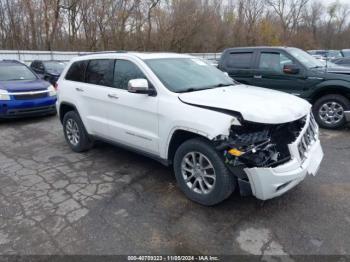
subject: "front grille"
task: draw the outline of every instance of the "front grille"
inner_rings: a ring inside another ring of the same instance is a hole
[[[32,94],[28,93],[29,94],[14,95],[14,98],[17,100],[28,100],[35,99],[44,98],[48,96],[48,93],[46,92],[44,93],[36,93]]]
[[[299,153],[301,159],[304,160],[311,144],[315,141],[317,140],[317,131],[318,129],[317,124],[312,114],[310,114],[310,119],[309,124],[298,145],[298,149]]]

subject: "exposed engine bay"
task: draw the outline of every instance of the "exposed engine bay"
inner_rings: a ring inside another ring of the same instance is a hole
[[[241,126],[231,126],[229,137],[224,139],[220,138],[216,138],[214,142],[217,150],[224,153],[224,159],[226,164],[231,168],[274,167],[290,160],[291,156],[287,145],[292,143],[296,140],[306,123],[306,116],[296,121],[283,124],[265,124],[246,122]]]

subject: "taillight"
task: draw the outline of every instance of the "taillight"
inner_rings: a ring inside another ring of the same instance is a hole
[[[57,91],[58,89],[58,85],[57,81],[54,85],[55,90]]]

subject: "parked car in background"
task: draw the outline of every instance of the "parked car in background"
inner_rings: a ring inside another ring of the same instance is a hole
[[[343,55],[341,51],[337,50],[308,50],[307,52],[311,55],[318,59],[320,58],[318,57],[322,57],[322,59],[326,60],[330,60],[343,57]]]
[[[30,66],[37,75],[41,78],[49,82],[53,85],[55,85],[59,77],[66,65],[66,63],[62,61],[56,61],[52,60],[48,61],[36,60],[32,62]]]
[[[344,58],[345,57],[350,57],[350,49],[342,49],[341,52]]]
[[[26,65],[14,60],[0,60],[0,118],[11,118],[29,116],[56,114],[55,104],[56,100],[56,90],[51,84],[43,80],[39,79],[37,75],[28,67]]]
[[[263,87],[287,92],[308,100],[313,106],[313,112],[319,125],[325,128],[335,129],[343,127],[350,119],[350,77],[348,68],[327,68],[326,63],[316,59],[307,53],[297,48],[285,47],[249,47],[245,48],[234,48],[226,49],[223,53],[219,64],[219,68],[237,81],[245,84]]]
[[[332,60],[333,63],[339,66],[348,67],[350,67],[350,57],[343,57],[345,58],[340,58]]]
[[[263,200],[279,196],[294,187],[309,174],[316,174],[323,157],[323,153],[318,136],[318,127],[311,113],[311,105],[303,99],[280,92],[237,84],[228,76],[202,59],[187,55],[160,53],[110,53],[89,55],[73,59],[58,81],[58,100],[57,107],[63,127],[65,139],[73,151],[82,152],[91,148],[94,140],[99,139],[114,143],[154,158],[167,165],[173,166],[178,185],[190,199],[204,205],[214,205],[229,197],[238,184],[241,193],[250,193]]]

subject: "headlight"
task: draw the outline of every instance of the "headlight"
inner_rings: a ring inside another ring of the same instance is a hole
[[[51,85],[47,88],[49,92],[49,96],[56,96],[57,94],[55,88]]]
[[[6,100],[10,100],[10,95],[9,95],[7,90],[4,90],[0,89],[0,101],[3,100],[3,101]]]

